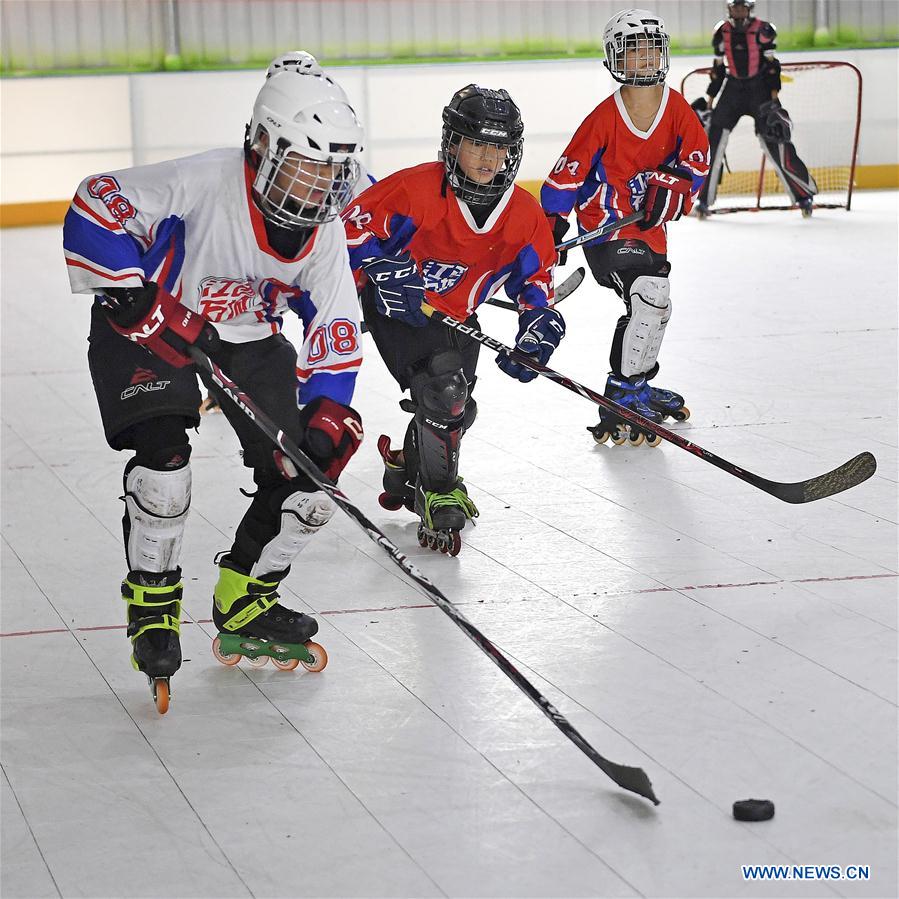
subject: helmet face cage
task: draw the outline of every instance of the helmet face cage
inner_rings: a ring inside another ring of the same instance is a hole
[[[513,184],[520,165],[523,153],[523,138],[511,145],[502,143],[476,140],[452,129],[445,125],[442,132],[441,152],[445,167],[447,179],[457,197],[467,203],[478,205],[485,205],[501,197]],[[461,142],[466,138],[475,146],[483,146],[506,150],[505,159],[493,179],[486,183],[479,182],[467,175],[462,168],[458,159]]]
[[[615,17],[606,27],[604,46],[606,59],[604,63],[615,80],[620,83],[633,86],[651,86],[663,83],[670,67],[670,39],[664,28],[664,23],[657,16],[638,10],[633,10]],[[648,67],[638,68],[638,62],[644,59],[649,63]]]
[[[291,149],[291,144],[282,138],[274,144],[261,140],[261,133],[269,133],[260,127],[252,144],[260,162],[253,183],[254,198],[265,218],[277,226],[290,229],[310,228],[335,219],[350,201],[359,173],[359,163],[354,159],[329,159],[324,161],[312,159]]]

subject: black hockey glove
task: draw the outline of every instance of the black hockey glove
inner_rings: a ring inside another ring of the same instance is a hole
[[[569,229],[569,223],[567,219],[557,214],[550,214],[546,215],[553,232],[554,244],[557,245],[561,243]],[[562,250],[558,252],[558,264],[563,267],[567,261],[567,250]]]
[[[692,179],[680,172],[666,166],[648,174],[643,206],[644,219],[637,226],[642,230],[648,230],[662,225],[667,222],[679,219],[684,211],[692,189]]]
[[[376,291],[376,308],[380,314],[413,327],[422,327],[427,324],[428,319],[420,309],[425,295],[424,284],[416,262],[408,251],[396,257],[371,257],[362,261],[362,267]]]
[[[774,98],[759,105],[756,118],[756,132],[765,140],[781,144],[790,142],[792,131],[792,122],[788,113],[782,106],[779,99]]]
[[[138,288],[108,288],[101,300],[113,330],[132,341],[143,346],[168,363],[179,368],[194,364],[185,351],[188,346],[195,344],[211,357],[219,347],[219,337],[215,329],[202,315],[187,308],[163,288],[153,282],[148,282]]]
[[[566,328],[564,320],[556,310],[545,307],[524,310],[519,317],[519,327],[515,348],[521,352],[534,357],[541,365],[546,365],[554,350],[558,346],[565,334]],[[528,382],[537,377],[537,373],[527,368],[503,351],[496,356],[496,363],[502,371],[522,382]]]
[[[699,97],[690,104],[697,116],[704,130],[708,132],[711,122],[712,112],[705,97]]]

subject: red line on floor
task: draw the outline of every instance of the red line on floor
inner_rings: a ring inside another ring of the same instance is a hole
[[[891,573],[880,574],[759,581],[739,583],[725,583],[651,588],[624,591],[601,595],[619,596],[668,592],[680,592],[704,589],[721,589],[760,586],[768,586],[789,583],[799,584],[899,578],[899,574]],[[432,603],[371,608],[326,610],[316,611],[315,615],[323,616],[347,614],[374,614],[386,612],[437,608]],[[65,628],[42,629],[13,632],[0,633],[1,638],[76,632],[87,632],[109,630],[125,630],[127,625],[116,625],[81,627],[71,629]],[[204,624],[213,623],[211,618],[197,620],[182,620],[181,625]],[[478,600],[473,603],[458,603],[456,605],[481,604]]]

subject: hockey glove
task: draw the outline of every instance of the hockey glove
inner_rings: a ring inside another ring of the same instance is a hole
[[[680,218],[690,197],[692,182],[691,178],[669,167],[664,167],[649,173],[643,207],[644,218],[637,226],[642,230],[648,230]]]
[[[219,346],[219,337],[214,327],[200,314],[188,309],[164,289],[153,282],[148,282],[138,288],[108,288],[102,299],[111,327],[118,333],[132,341],[143,346],[176,368],[185,367],[194,363],[186,352],[188,346],[196,344],[208,355],[213,355]]]
[[[553,232],[554,244],[557,245],[561,243],[569,229],[569,223],[567,219],[557,214],[553,213],[546,215]],[[562,266],[566,265],[568,250],[562,250],[558,252],[558,264]]]
[[[711,123],[712,111],[709,107],[708,102],[705,97],[699,97],[690,104],[697,116],[704,130],[708,132]]]
[[[756,120],[756,126],[757,132],[762,139],[780,144],[790,142],[792,129],[792,122],[788,113],[782,106],[779,100],[775,98],[759,105]]]
[[[373,257],[363,260],[362,267],[376,291],[376,305],[378,313],[413,327],[423,327],[427,322],[427,318],[421,310],[421,306],[424,299],[424,284],[416,263],[410,253],[406,252],[396,257]]]
[[[362,422],[358,413],[350,407],[320,395],[304,406],[300,413],[300,419],[303,435],[300,446],[331,480],[336,481],[362,442],[363,436]]]
[[[540,364],[545,365],[564,336],[566,328],[562,317],[556,310],[546,307],[523,310],[519,317],[519,328],[515,348],[521,352],[534,357]],[[536,378],[537,374],[512,358],[509,354],[502,352],[496,356],[496,363],[502,371],[522,382],[527,382]]]

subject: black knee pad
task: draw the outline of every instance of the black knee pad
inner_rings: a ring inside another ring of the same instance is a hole
[[[465,405],[463,416],[462,431],[463,435],[474,423],[477,416],[477,402],[470,396]]]
[[[463,372],[463,362],[460,352],[453,350],[443,350],[432,355],[428,360],[426,368],[413,374],[411,382],[411,393],[414,404],[418,407],[417,414],[424,411],[442,420],[447,418],[454,419],[462,415],[468,398],[468,385]]]

